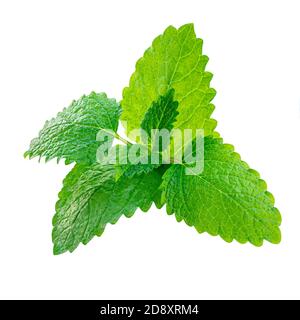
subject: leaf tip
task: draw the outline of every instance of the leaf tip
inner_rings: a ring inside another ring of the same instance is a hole
[[[53,255],[56,256],[57,256],[65,252],[62,248],[55,244],[54,243],[53,250]]]
[[[24,152],[23,155],[23,156],[25,160],[28,156],[29,158],[30,152],[29,150],[28,150]]]

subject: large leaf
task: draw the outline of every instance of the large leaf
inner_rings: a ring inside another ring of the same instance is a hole
[[[132,178],[124,177],[120,177],[116,182],[114,167],[109,165],[104,166],[99,164],[94,164],[90,166],[84,165],[76,165],[64,180],[63,188],[59,194],[59,200],[56,205],[56,213],[53,219],[53,231],[54,253],[58,254],[68,251],[74,251],[80,242],[87,244],[95,235],[100,236],[108,223],[115,224],[123,214],[127,217],[131,217],[139,206],[140,210],[147,211],[150,207],[153,200],[159,205],[158,197],[159,193],[158,188],[161,182],[161,176],[160,172],[153,171],[147,175],[140,175]]]
[[[96,162],[96,152],[101,143],[100,141],[97,141],[97,135],[100,130],[106,130],[117,131],[120,112],[120,105],[113,99],[108,99],[104,93],[97,94],[93,92],[90,95],[84,96],[78,100],[72,102],[72,104],[61,112],[54,118],[46,122],[38,137],[31,141],[30,148],[24,155],[32,158],[37,156],[46,158],[46,161],[55,158],[65,158],[67,163],[75,161],[79,163],[87,164]]]
[[[206,232],[212,235],[219,235],[226,241],[230,242],[234,239],[241,243],[250,242],[257,246],[262,245],[264,239],[274,243],[279,243],[281,238],[279,227],[281,222],[280,212],[274,206],[274,198],[266,189],[266,183],[259,176],[257,172],[249,168],[245,162],[241,161],[239,155],[235,153],[231,145],[224,144],[221,138],[206,137],[205,142],[205,148],[204,171],[197,175],[186,175],[184,165],[173,165],[164,173],[162,186],[163,197],[166,201],[168,214],[175,213],[178,221],[184,220],[188,225],[193,226],[201,233]]]
[[[211,73],[205,71],[205,67],[208,61],[208,57],[202,54],[202,40],[196,38],[193,26],[192,24],[187,24],[178,29],[171,26],[167,28],[163,34],[157,37],[141,59],[136,63],[136,70],[131,77],[129,87],[125,88],[123,92],[122,108],[124,111],[121,118],[127,122],[127,131],[139,128],[145,113],[151,105],[153,101],[157,101],[159,96],[164,96],[169,89],[175,89],[175,95],[174,99],[179,102],[179,115],[175,124],[175,128],[204,129],[207,136],[212,132],[216,125],[216,121],[210,118],[214,108],[211,101],[215,95],[215,90],[210,87],[210,82],[212,77]]]

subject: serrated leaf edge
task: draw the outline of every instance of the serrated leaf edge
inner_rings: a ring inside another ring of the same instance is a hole
[[[249,238],[246,242],[233,238],[231,241],[221,236],[219,230],[216,232],[219,234],[213,234],[206,231],[201,231],[197,230],[197,227],[192,225],[188,223],[186,219],[179,217],[175,210],[171,208],[167,204],[165,195],[166,183],[163,175],[162,179],[162,183],[160,189],[162,192],[162,202],[166,204],[166,211],[169,216],[174,214],[177,222],[185,221],[183,222],[190,227],[194,227],[198,233],[206,233],[212,236],[217,236],[221,238],[228,243],[232,243],[234,240],[241,244],[251,243],[253,245],[257,247],[262,247],[265,241],[269,242],[273,244],[279,244],[281,241],[281,231],[279,228],[282,222],[282,218],[279,210],[275,206],[275,199],[272,193],[267,190],[267,184],[265,180],[261,179],[259,172],[253,169],[244,161],[241,161],[245,169],[255,175],[255,176],[260,183],[261,190],[269,199],[273,207],[272,208],[273,213],[277,215],[278,219],[278,241],[271,241],[263,239],[261,243],[253,243]],[[232,144],[223,144],[223,146],[234,155],[237,159],[241,160],[241,155],[234,151],[235,149]],[[216,138],[222,143],[223,143],[223,138],[221,138],[219,133],[215,132],[212,134]]]

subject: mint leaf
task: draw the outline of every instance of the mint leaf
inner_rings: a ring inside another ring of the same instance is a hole
[[[187,24],[178,29],[171,26],[166,29],[164,33],[156,38],[153,42],[151,47],[147,49],[144,55],[136,64],[136,70],[131,77],[129,87],[125,88],[123,92],[122,109],[123,109],[122,120],[127,121],[127,127],[128,131],[138,128],[145,114],[152,102],[157,100],[160,95],[164,96],[171,88],[175,89],[175,95],[174,99],[179,102],[179,115],[175,124],[174,128],[205,129],[205,135],[209,135],[216,126],[216,121],[210,118],[215,107],[210,103],[215,95],[215,90],[210,87],[210,82],[212,78],[212,74],[205,71],[205,67],[208,61],[208,57],[202,54],[202,40],[196,38],[194,30],[193,24]]]
[[[120,112],[120,105],[113,99],[108,99],[105,93],[98,94],[93,92],[89,96],[84,96],[78,100],[72,102],[72,104],[61,112],[54,118],[46,122],[38,137],[32,140],[30,148],[24,155],[32,158],[37,156],[45,157],[47,161],[53,158],[66,159],[67,164],[74,161],[79,163],[88,164],[96,162],[96,152],[101,142],[96,139],[98,132],[103,129],[117,131]]]
[[[128,135],[136,144],[131,143],[117,133],[121,109],[119,103],[103,94],[92,93],[77,100],[45,124],[38,137],[33,140],[24,156],[37,157],[64,159],[66,163],[77,162],[64,181],[53,220],[53,241],[55,254],[74,251],[80,243],[87,244],[95,235],[100,236],[108,223],[115,224],[121,216],[131,217],[138,207],[147,212],[153,201],[158,209],[167,204],[168,215],[175,213],[176,219],[196,228],[199,233],[206,232],[212,235],[220,235],[227,243],[236,240],[241,243],[249,242],[257,246],[262,245],[264,240],[278,244],[281,239],[280,229],[281,217],[278,209],[274,207],[274,199],[259,174],[242,161],[231,145],[224,144],[219,135],[214,132],[216,121],[210,118],[215,106],[211,102],[217,92],[209,86],[213,75],[205,70],[208,59],[202,52],[202,40],[197,38],[191,23],[177,29],[172,26],[168,27],[162,35],[158,36],[137,63],[128,87],[123,89],[122,118]],[[112,147],[114,137],[125,144]],[[161,131],[171,133],[167,141]],[[159,129],[153,136],[153,129]],[[143,130],[148,134],[143,137]]]
[[[67,176],[64,181],[62,190],[59,194],[59,200],[56,205],[56,213],[53,219],[53,232],[54,254],[60,254],[67,251],[73,252],[80,243],[87,244],[95,235],[100,236],[108,223],[115,224],[121,216],[131,217],[139,206],[140,210],[147,211],[150,207],[153,200],[157,202],[158,194],[158,188],[161,182],[161,174],[153,170],[150,174],[136,176],[130,179],[126,177],[122,177],[116,181],[114,167],[109,165],[94,164],[90,166],[86,165],[76,165]]]
[[[152,103],[152,104],[145,114],[145,115],[141,123],[141,127],[147,134],[150,139],[154,128],[159,130],[164,129],[171,131],[178,115],[179,114],[177,110],[178,106],[178,102],[173,100],[174,98],[174,89],[172,89],[167,92],[165,96],[159,96],[158,100]],[[152,137],[152,140],[155,140],[155,137]],[[151,142],[148,143],[151,144]]]
[[[163,197],[167,204],[167,212],[170,214],[174,213],[178,221],[184,220],[190,226],[194,226],[200,233],[207,232],[212,235],[220,235],[225,241],[230,242],[234,239],[241,243],[249,242],[257,246],[262,245],[264,239],[272,243],[279,243],[281,238],[279,227],[281,222],[280,212],[274,206],[274,198],[266,189],[266,183],[260,179],[259,174],[242,161],[231,145],[223,144],[223,140],[219,138],[205,137],[204,173],[197,175],[185,175],[185,167],[181,165],[172,165],[164,174],[162,183]]]
[[[143,144],[135,144],[128,146],[120,146],[118,150],[123,149],[122,155],[118,160],[116,167],[117,177],[124,175],[130,177],[141,174],[150,172],[154,169],[159,167],[163,162],[161,152],[169,146],[167,145],[162,145],[159,135],[159,130],[166,130],[170,132],[178,114],[177,110],[178,106],[177,102],[173,100],[174,94],[174,90],[172,89],[167,92],[165,96],[160,96],[157,101],[154,101],[146,113],[144,118],[140,126],[148,136],[141,138]],[[131,163],[130,157],[130,153],[136,150],[139,152],[140,163]],[[151,157],[155,152],[157,155],[157,163],[152,163]]]

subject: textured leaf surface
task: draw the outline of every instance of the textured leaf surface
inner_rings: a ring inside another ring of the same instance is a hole
[[[66,108],[54,118],[46,122],[38,137],[32,140],[30,148],[24,155],[32,158],[37,156],[46,158],[46,161],[55,158],[65,158],[67,163],[75,161],[79,163],[94,163],[96,160],[96,152],[101,142],[96,140],[97,134],[101,129],[108,129],[113,131],[117,131],[120,112],[120,105],[113,99],[108,99],[104,93],[97,94],[93,92],[89,96],[84,96],[78,100],[73,102],[68,108]]]
[[[123,149],[122,156],[118,158],[119,162],[116,166],[117,177],[123,175],[130,177],[141,174],[150,172],[162,164],[162,156],[161,152],[169,146],[167,145],[163,145],[158,137],[159,131],[163,129],[170,131],[173,127],[175,121],[178,114],[177,110],[178,106],[177,102],[173,100],[174,94],[174,90],[170,89],[165,96],[160,96],[156,102],[153,102],[151,106],[146,113],[140,127],[144,130],[148,137],[142,137],[142,144],[129,145],[125,146],[118,146]],[[131,163],[129,155],[130,150],[138,146],[140,146],[139,153],[140,159],[140,163]],[[157,163],[152,163],[151,157],[155,152],[157,156]],[[123,162],[126,158],[126,164]]]
[[[104,166],[99,164],[94,164],[90,166],[84,165],[76,165],[67,176],[64,181],[63,188],[59,194],[59,200],[56,205],[56,213],[53,219],[53,233],[54,253],[58,254],[68,251],[74,251],[80,242],[87,244],[95,235],[100,236],[103,232],[107,223],[115,224],[122,215],[131,217],[139,206],[143,211],[147,211],[154,200],[157,202],[158,194],[158,188],[161,182],[161,174],[153,170],[150,174],[136,176],[132,178],[122,177],[116,181],[114,167],[109,165]]]
[[[132,177],[136,175],[146,174],[159,167],[161,164],[151,164],[151,158],[150,153],[146,145],[139,144],[132,145],[115,145],[116,151],[116,164],[115,162],[116,179],[118,179],[122,176],[128,177]],[[130,154],[139,154],[139,162],[137,163],[132,163],[131,161]],[[136,152],[131,149],[139,150]]]
[[[185,166],[177,165],[172,165],[163,176],[163,197],[166,201],[168,214],[175,213],[178,221],[184,220],[188,225],[193,226],[201,233],[206,232],[212,235],[220,235],[225,241],[230,242],[234,239],[241,243],[250,242],[257,246],[262,245],[264,239],[274,243],[279,243],[281,238],[279,227],[281,222],[280,212],[274,206],[274,198],[266,189],[266,183],[259,176],[257,172],[249,168],[245,162],[241,161],[239,155],[235,153],[232,146],[224,144],[221,138],[206,137],[205,142],[205,151],[204,170],[202,174],[193,176],[185,174]]]
[[[174,99],[179,102],[179,114],[174,128],[205,129],[205,134],[208,135],[212,132],[216,125],[216,121],[210,118],[215,107],[210,103],[215,95],[215,90],[210,87],[210,82],[212,77],[211,73],[205,71],[205,67],[208,61],[208,57],[202,54],[202,40],[196,38],[193,26],[192,24],[187,24],[178,29],[171,26],[166,29],[165,32],[154,40],[151,47],[147,50],[144,55],[136,64],[136,70],[131,77],[129,87],[125,88],[123,92],[122,109],[123,109],[122,120],[127,121],[127,127],[129,131],[139,127],[146,111],[151,106],[152,102],[157,100],[160,95],[165,95],[171,88],[175,89],[175,95]]]
[[[167,92],[165,96],[160,96],[157,101],[152,103],[152,104],[146,113],[141,124],[141,128],[148,134],[148,137],[151,137],[152,129],[159,129],[157,130],[165,129],[169,131],[174,127],[174,123],[178,114],[177,107],[178,109],[178,102],[173,100],[174,96],[174,90],[172,89]],[[154,141],[154,136],[153,139]]]

